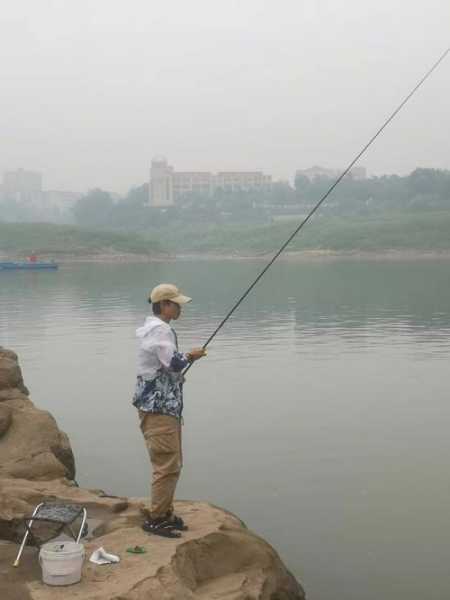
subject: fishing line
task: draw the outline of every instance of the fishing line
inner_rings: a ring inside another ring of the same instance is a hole
[[[310,219],[331,193],[348,173],[355,164],[366,151],[422,85],[446,57],[450,51],[450,46],[445,51],[426,73],[370,139],[332,184],[321,198],[310,211],[304,219],[287,239],[242,295],[235,303],[203,345],[202,348],[206,349],[209,344],[243,301],[293,239]],[[184,371],[185,374],[192,365],[192,363]]]

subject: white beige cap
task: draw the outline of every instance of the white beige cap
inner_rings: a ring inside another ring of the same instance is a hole
[[[163,300],[169,300],[175,303],[180,305],[185,304],[191,301],[192,299],[182,294],[178,288],[174,285],[170,284],[160,284],[151,291],[149,299],[151,303],[155,303],[159,302]]]

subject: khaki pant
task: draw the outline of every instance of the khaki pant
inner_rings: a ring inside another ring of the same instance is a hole
[[[176,487],[182,467],[182,454],[181,423],[174,417],[165,415],[148,413],[139,410],[140,425],[147,447],[152,465],[151,504],[149,511],[151,518],[160,518],[173,511],[173,501]]]

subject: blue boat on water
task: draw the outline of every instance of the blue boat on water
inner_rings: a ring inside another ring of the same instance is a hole
[[[53,261],[48,262],[36,261],[20,261],[16,262],[0,262],[0,271],[21,270],[54,270],[58,269],[58,264]]]

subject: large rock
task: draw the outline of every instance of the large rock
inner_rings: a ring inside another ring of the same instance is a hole
[[[120,564],[100,566],[84,561],[82,582],[67,588],[47,587],[41,581],[36,548],[26,548],[19,569],[12,569],[11,564],[17,551],[17,544],[0,542],[0,599],[17,600],[302,600],[306,597],[300,585],[284,566],[275,550],[266,542],[247,529],[239,519],[226,511],[203,502],[177,502],[175,509],[190,526],[180,539],[170,540],[147,534],[141,529],[143,500],[122,498],[108,495],[100,490],[83,490],[74,484],[75,466],[69,440],[49,413],[36,408],[28,397],[15,354],[0,347],[0,540],[18,540],[23,530],[23,519],[30,516],[37,503],[46,501],[78,504],[87,508],[91,536],[85,543],[87,556],[100,546],[122,557]],[[127,548],[137,546],[145,547],[146,553],[141,555],[127,553]]]
[[[12,423],[12,410],[10,406],[0,404],[0,438],[7,432]]]
[[[70,504],[79,504],[87,508],[91,518],[102,523],[107,523],[115,514],[129,507],[128,499],[106,495],[103,491],[99,490],[92,491],[77,487],[74,483],[63,478],[53,480],[33,481],[15,478],[1,478],[0,483],[0,539],[16,541],[23,533],[23,519],[31,515],[36,505],[42,501],[59,502]]]
[[[6,349],[0,346],[0,391],[2,390],[16,388],[28,395],[28,391],[24,384],[20,367],[19,366],[17,356],[13,351]]]
[[[64,477],[71,479],[75,478],[75,463],[70,443],[65,433],[59,429],[55,420],[48,412],[37,409],[28,397],[28,391],[24,385],[16,354],[0,347],[0,477],[14,477],[31,480],[48,480]]]
[[[284,566],[275,550],[266,542],[247,529],[238,518],[219,508],[203,502],[176,502],[175,509],[190,526],[179,540],[169,540],[146,534],[141,528],[140,499],[130,499],[126,509],[119,499],[102,498],[72,487],[73,496],[79,493],[79,500],[86,503],[90,512],[94,510],[97,517],[103,513],[103,520],[94,532],[94,537],[85,542],[86,557],[101,546],[120,557],[119,564],[100,566],[84,561],[81,583],[65,588],[50,588],[41,582],[39,571],[35,569],[36,551],[28,548],[20,567],[12,573],[9,566],[15,555],[11,546],[0,547],[0,574],[4,571],[6,576],[0,584],[0,594],[14,588],[22,591],[22,597],[31,600],[302,600],[306,597],[300,585]],[[145,549],[145,554],[139,555],[129,554],[126,549],[139,545]],[[48,482],[42,483],[32,482],[33,486],[47,487],[47,492],[51,489]],[[52,491],[57,494],[62,490],[56,486]]]

